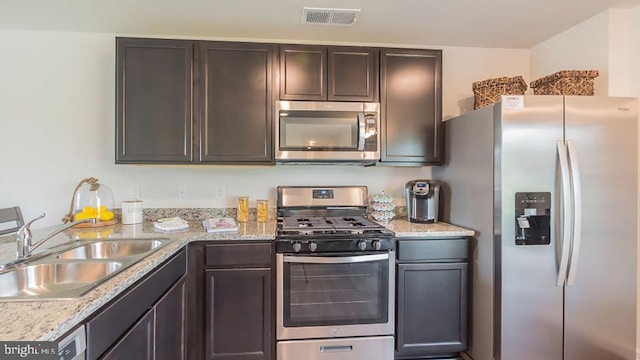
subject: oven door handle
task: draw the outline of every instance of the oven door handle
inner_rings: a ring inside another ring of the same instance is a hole
[[[288,263],[300,263],[323,264],[334,264],[357,263],[376,261],[385,260],[389,260],[389,253],[382,254],[367,255],[345,256],[336,257],[318,256],[297,256],[285,255],[283,258],[283,262]]]

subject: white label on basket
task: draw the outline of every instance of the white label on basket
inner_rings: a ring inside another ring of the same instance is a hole
[[[506,109],[523,109],[524,107],[524,97],[522,96],[503,96],[503,108]]]

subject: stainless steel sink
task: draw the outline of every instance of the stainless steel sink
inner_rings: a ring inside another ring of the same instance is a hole
[[[33,297],[45,297],[62,298],[78,296],[86,291],[92,286],[122,268],[122,262],[109,261],[107,262],[81,262],[47,263],[32,265],[20,266],[0,274],[0,298]]]
[[[56,258],[63,259],[109,259],[126,257],[143,255],[163,245],[166,241],[156,240],[112,240],[110,241],[103,241],[90,243],[76,247],[58,254]]]
[[[13,263],[0,272],[0,301],[15,300],[36,300],[74,298],[81,296],[135,263],[169,243],[169,239],[116,239],[110,240],[96,239],[62,245],[21,262]]]

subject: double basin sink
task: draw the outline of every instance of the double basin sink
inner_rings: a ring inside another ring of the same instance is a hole
[[[52,249],[43,255],[34,256],[33,259],[11,266],[0,272],[0,301],[7,300],[34,300],[75,298],[81,296],[135,263],[169,243],[169,239],[114,239],[76,242]]]

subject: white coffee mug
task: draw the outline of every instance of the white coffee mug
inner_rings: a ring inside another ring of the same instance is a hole
[[[143,215],[142,202],[141,200],[126,200],[122,202],[122,224],[136,224],[141,223],[143,219]]]

